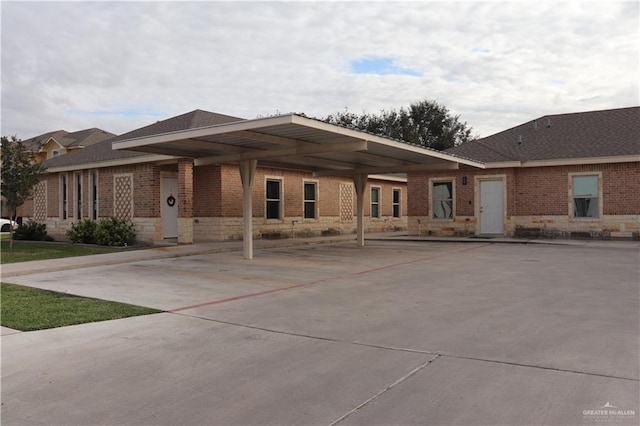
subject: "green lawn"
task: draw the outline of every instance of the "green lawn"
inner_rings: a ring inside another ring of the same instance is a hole
[[[24,331],[38,330],[78,324],[144,315],[162,312],[154,309],[107,301],[82,297],[10,284],[0,282],[1,297],[0,301],[1,321],[2,326]]]
[[[0,264],[59,258],[118,252],[126,250],[138,249],[142,247],[134,247],[122,248],[102,246],[89,246],[66,243],[19,241],[14,241],[13,251],[9,251],[9,240],[3,238],[0,242]]]

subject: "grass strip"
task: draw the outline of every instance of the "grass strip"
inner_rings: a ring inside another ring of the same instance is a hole
[[[116,302],[100,300],[5,283],[0,283],[0,300],[1,322],[2,326],[23,331],[39,330],[93,322],[164,312],[159,310]]]
[[[46,242],[14,241],[13,251],[9,251],[9,241],[3,239],[0,243],[1,254],[0,258],[1,264],[51,259],[109,253],[142,248],[137,246],[125,248],[101,246],[90,246],[66,243]]]

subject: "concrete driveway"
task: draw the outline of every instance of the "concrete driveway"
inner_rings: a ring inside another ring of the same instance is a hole
[[[238,253],[219,253],[11,277],[9,282],[164,309],[162,314],[34,332],[10,334],[2,337],[2,424],[255,425],[347,425],[514,425],[639,424],[640,271],[638,245],[595,246],[377,241],[360,250],[352,242],[259,251],[253,261],[242,260]]]

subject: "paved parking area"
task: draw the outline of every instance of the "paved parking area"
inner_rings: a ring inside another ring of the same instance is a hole
[[[2,336],[2,424],[256,425],[273,424],[329,425],[334,424],[391,425],[512,425],[639,424],[640,288],[639,253],[636,245],[583,246],[387,241],[374,241],[361,250],[351,242],[262,250],[253,261],[242,260],[238,253],[218,253],[10,277],[5,281],[164,309],[167,313],[43,331],[11,334]]]

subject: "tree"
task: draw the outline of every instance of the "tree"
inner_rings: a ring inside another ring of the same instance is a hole
[[[393,110],[389,111],[382,110],[379,115],[363,112],[360,116],[347,110],[327,116],[323,121],[392,138],[406,143],[439,150],[444,150],[476,138],[472,134],[472,127],[468,126],[466,122],[460,122],[460,116],[453,116],[446,107],[430,100],[425,100],[411,104],[408,109],[402,108],[398,111]]]
[[[45,170],[42,165],[34,161],[33,153],[26,147],[22,141],[15,136],[7,137],[3,136],[1,139],[0,151],[2,159],[1,182],[1,194],[3,201],[10,213],[10,219],[14,221],[17,220],[17,211],[32,194],[35,185],[39,182],[38,175]],[[10,249],[13,250],[13,227],[10,227]]]

